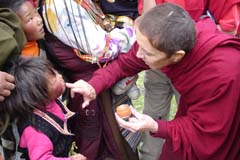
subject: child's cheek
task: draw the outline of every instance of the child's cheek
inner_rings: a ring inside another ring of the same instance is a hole
[[[56,99],[60,96],[62,95],[62,94],[65,90],[65,83],[59,83],[54,86],[53,87],[50,93],[49,94],[51,95],[49,95],[52,100]]]
[[[65,84],[59,83],[56,88],[56,95],[57,97],[61,96],[61,95],[65,90]]]

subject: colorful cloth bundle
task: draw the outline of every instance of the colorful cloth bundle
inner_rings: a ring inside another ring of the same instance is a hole
[[[128,51],[136,40],[134,30],[132,25],[123,25],[123,28],[115,28],[108,32],[104,27],[104,18],[106,17],[101,11],[99,7],[94,4],[91,0],[71,0],[67,1],[59,0],[46,0],[43,7],[43,17],[47,30],[68,46],[72,47],[77,55],[82,59],[89,62],[94,63],[104,63],[113,59],[117,57],[119,53],[124,53]]]

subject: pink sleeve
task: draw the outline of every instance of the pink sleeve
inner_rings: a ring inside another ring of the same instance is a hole
[[[25,128],[22,135],[21,134],[20,145],[21,147],[29,149],[28,150],[29,158],[32,160],[71,160],[71,158],[62,158],[53,156],[53,147],[52,143],[48,137],[44,134],[38,131],[32,127],[30,126],[29,126]]]

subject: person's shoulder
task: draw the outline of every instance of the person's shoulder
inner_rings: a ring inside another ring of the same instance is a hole
[[[0,8],[0,46],[1,60],[0,65],[2,65],[4,64],[6,59],[11,55],[15,53],[19,53],[20,55],[20,51],[23,47],[26,42],[26,38],[22,28],[21,22],[17,15],[12,11],[8,9],[4,8]]]
[[[213,58],[219,61],[217,62],[222,62],[222,64],[226,67],[223,67],[227,69],[226,73],[228,70],[231,73],[236,72],[234,71],[240,72],[237,68],[239,68],[240,60],[240,43],[239,43],[234,46],[234,43],[228,43],[224,44],[223,42],[223,44],[216,48],[215,50],[215,54],[213,56],[215,55],[215,58]],[[212,52],[214,52],[213,50]]]
[[[202,16],[202,17],[195,21],[195,25],[197,33],[197,34],[206,33],[204,32],[212,33],[216,33],[214,32],[218,31],[217,27],[215,23],[210,17],[206,16]]]
[[[13,29],[14,30],[20,28],[21,28],[21,22],[19,18],[16,14],[16,13],[11,10],[7,8],[0,8],[0,18],[1,26],[2,28],[4,25],[4,29],[7,25],[7,28]]]
[[[4,8],[0,8],[0,27],[1,39],[2,37],[2,33],[10,34],[7,36],[13,36],[13,37],[19,44],[19,45],[23,46],[26,42],[26,38],[23,30],[22,27],[21,21],[17,15],[12,11],[8,9]]]

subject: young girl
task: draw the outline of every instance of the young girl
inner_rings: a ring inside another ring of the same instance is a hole
[[[24,56],[37,56],[46,57],[45,49],[43,49],[43,42],[41,41],[44,37],[45,33],[44,31],[42,19],[41,17],[30,1],[26,0],[17,0],[19,1],[11,0],[0,0],[0,7],[10,8],[11,9],[17,14],[21,21],[22,27],[24,31],[27,41],[27,42],[24,47],[21,54]]]
[[[68,110],[57,98],[62,94],[65,89],[65,83],[62,77],[52,66],[49,61],[36,57],[38,58],[19,58],[18,62],[13,62],[6,68],[6,72],[13,75],[15,78],[15,88],[10,95],[0,105],[0,132],[3,133],[9,124],[16,121],[18,138],[20,138],[15,157],[15,159],[26,159],[37,160],[41,159],[74,160],[83,160],[87,159],[83,155],[79,154],[67,157],[71,147],[73,134],[68,131],[67,124],[67,120],[75,114]]]

